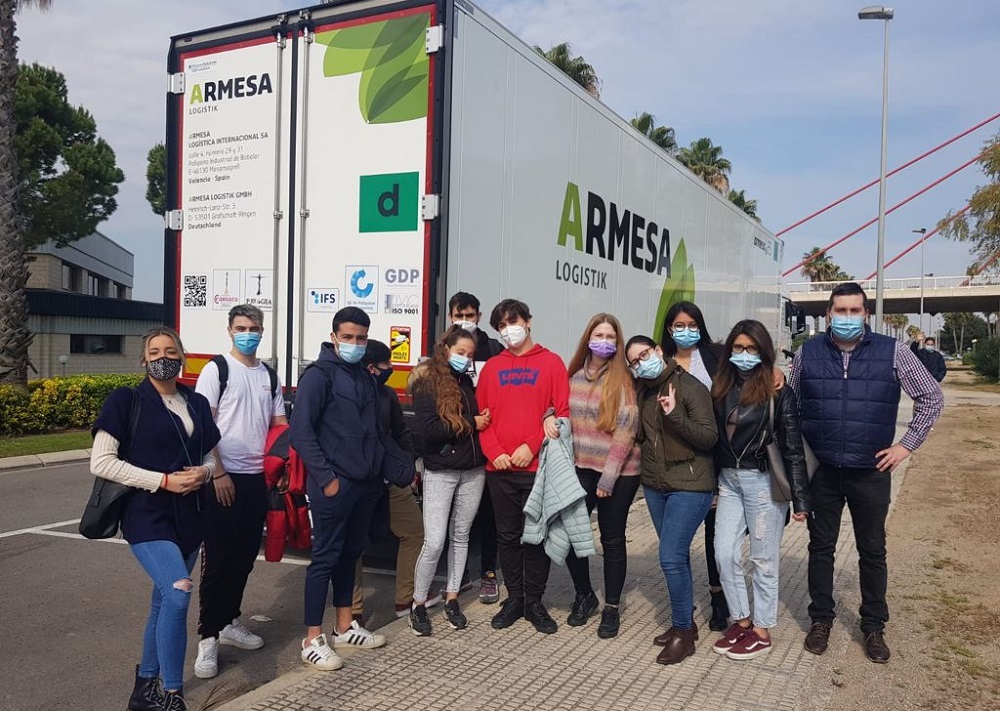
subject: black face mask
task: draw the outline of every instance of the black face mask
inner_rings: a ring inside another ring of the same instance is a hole
[[[380,385],[385,385],[393,372],[393,368],[389,367],[391,368],[385,369],[377,369],[378,371],[374,376],[376,382]]]
[[[175,378],[180,374],[182,367],[182,363],[180,359],[166,357],[162,357],[146,363],[146,370],[148,375],[152,378],[159,381],[166,381]]]

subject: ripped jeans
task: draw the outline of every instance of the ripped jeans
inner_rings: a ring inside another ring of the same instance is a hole
[[[726,601],[734,621],[752,617],[754,626],[767,629],[776,627],[779,589],[779,552],[789,503],[772,501],[770,474],[753,469],[722,468],[719,478],[719,495],[716,514],[715,551]],[[754,608],[751,613],[745,576],[743,557],[743,538],[749,532],[751,573],[754,596]]]
[[[170,541],[158,540],[130,545],[131,551],[153,582],[150,610],[144,634],[142,659],[139,667],[138,676],[145,678],[161,677],[164,688],[168,690],[182,690],[184,661],[187,639],[187,614],[193,588],[191,573],[198,555],[197,549],[185,558],[176,544]]]

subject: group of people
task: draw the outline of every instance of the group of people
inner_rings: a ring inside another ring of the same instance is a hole
[[[735,660],[751,659],[771,651],[778,610],[780,544],[789,519],[808,524],[809,629],[804,648],[818,655],[825,651],[835,615],[833,593],[834,552],[845,502],[851,511],[859,559],[865,653],[872,662],[888,662],[885,529],[893,469],[922,444],[943,406],[942,390],[913,350],[868,328],[868,298],[858,284],[845,282],[833,290],[827,308],[828,332],[803,344],[787,378],[775,366],[775,346],[763,323],[740,320],[721,344],[712,340],[698,305],[681,301],[668,309],[660,343],[645,335],[627,336],[613,314],[599,313],[588,322],[568,363],[533,340],[531,311],[524,302],[507,298],[494,307],[488,320],[500,343],[485,335],[477,297],[460,291],[449,302],[450,325],[408,378],[414,417],[404,418],[394,389],[389,347],[368,337],[370,317],[355,307],[336,312],[329,340],[298,381],[289,439],[305,466],[314,540],[305,580],[302,661],[322,671],[343,667],[337,648],[378,648],[386,638],[363,627],[358,567],[380,504],[386,501],[390,528],[401,541],[397,562],[396,611],[417,637],[433,634],[430,607],[443,597],[444,620],[457,631],[469,625],[458,598],[467,585],[468,541],[475,525],[483,547],[480,601],[499,601],[496,553],[507,594],[490,626],[504,630],[523,618],[545,635],[559,628],[543,602],[551,561],[565,562],[576,592],[565,623],[581,627],[600,611],[597,637],[617,636],[627,572],[626,521],[640,488],[659,540],[658,554],[670,600],[671,626],[656,638],[658,664],[677,664],[695,653],[694,595],[690,548],[703,522],[711,598],[710,628],[722,632],[712,650]],[[228,314],[232,351],[204,367],[194,391],[176,382],[185,358],[179,336],[168,328],[155,329],[144,339],[143,360],[148,376],[136,389],[112,392],[94,426],[93,473],[135,487],[122,520],[124,536],[153,583],[153,597],[129,710],[182,709],[185,624],[195,558],[202,547],[197,677],[217,675],[219,644],[254,650],[265,642],[241,622],[241,598],[258,550],[267,503],[262,461],[268,429],[287,422],[277,377],[255,354],[263,329],[263,313],[245,304]],[[422,512],[410,487],[387,487],[383,470],[395,451],[422,463]],[[603,608],[591,578],[588,558],[596,552],[589,519],[595,508],[603,557]],[[897,408],[903,390],[914,400],[914,414],[904,436],[895,443]],[[442,591],[432,590],[435,571],[447,547],[447,579]],[[335,619],[331,635],[322,630],[331,588]],[[751,607],[742,554],[747,538],[753,599]]]

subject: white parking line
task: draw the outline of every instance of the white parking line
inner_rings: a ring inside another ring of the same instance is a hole
[[[0,533],[0,538],[10,537],[30,533],[44,532],[51,529],[79,523],[80,519],[73,519],[49,524]]]

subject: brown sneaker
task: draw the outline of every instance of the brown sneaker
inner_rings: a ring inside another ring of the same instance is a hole
[[[831,625],[821,622],[814,622],[811,626],[805,638],[804,645],[805,650],[816,655],[821,655],[827,650],[831,629]]]
[[[882,631],[875,631],[865,635],[865,654],[869,661],[879,664],[884,664],[888,662],[890,657],[890,650],[884,640],[884,635]]]

